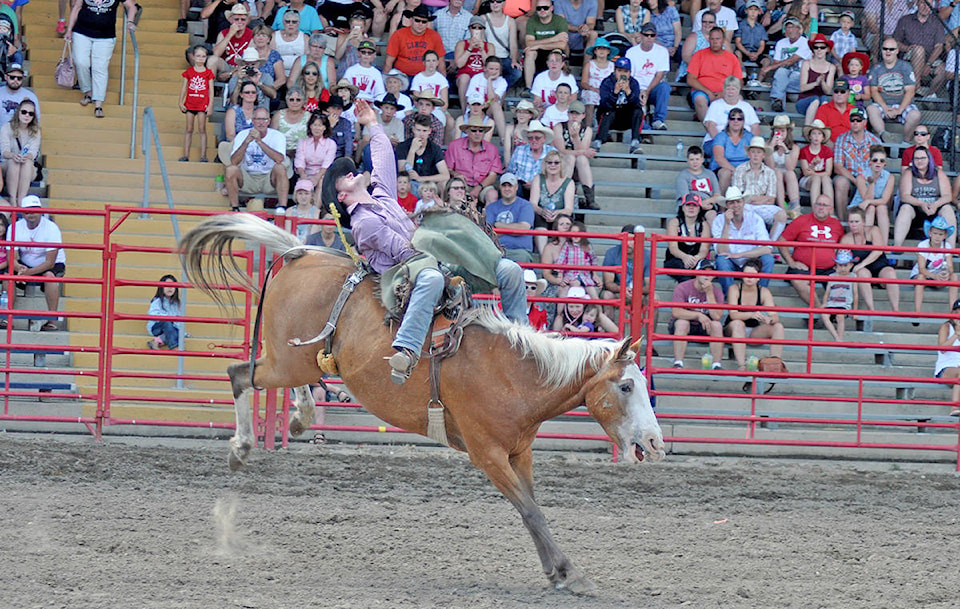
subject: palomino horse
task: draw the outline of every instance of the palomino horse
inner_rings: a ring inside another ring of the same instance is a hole
[[[444,362],[441,378],[442,400],[446,408],[446,432],[451,447],[468,453],[471,460],[515,506],[533,539],[547,577],[556,588],[581,593],[594,587],[555,544],[542,512],[534,500],[532,444],[542,422],[584,404],[630,463],[640,462],[646,453],[655,461],[664,457],[662,433],[649,402],[646,385],[628,342],[594,341],[543,334],[515,324],[491,310],[466,327],[460,352]],[[224,302],[213,282],[228,283],[230,279],[253,287],[237,267],[225,261],[235,241],[245,240],[285,254],[286,263],[270,282],[262,301],[264,355],[256,360],[252,386],[249,362],[231,364],[228,369],[236,405],[236,434],[231,441],[230,463],[233,470],[244,464],[254,443],[250,397],[255,388],[295,388],[296,413],[292,415],[291,430],[301,432],[312,424],[314,404],[307,385],[320,379],[317,345],[290,347],[287,339],[313,337],[323,329],[345,278],[357,268],[349,258],[303,247],[297,237],[249,214],[228,214],[211,217],[189,232],[181,243],[181,257],[191,282],[220,303]],[[393,385],[385,358],[392,354],[390,328],[383,323],[385,310],[376,294],[375,280],[364,278],[345,305],[337,327],[332,349],[344,383],[368,411],[390,424],[418,434],[426,434],[429,397],[428,360],[424,359],[405,385]]]

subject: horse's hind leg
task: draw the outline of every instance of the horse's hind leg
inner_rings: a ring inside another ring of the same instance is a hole
[[[294,402],[296,406],[296,413],[291,415],[289,424],[290,434],[295,437],[299,436],[310,427],[313,423],[315,403],[309,385],[303,385],[294,389]]]
[[[250,362],[231,364],[227,370],[231,382],[236,412],[236,431],[230,442],[229,465],[231,470],[235,471],[244,465],[254,445],[255,439],[252,416],[251,399],[254,390],[250,382]]]

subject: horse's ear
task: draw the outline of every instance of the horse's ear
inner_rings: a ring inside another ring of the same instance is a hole
[[[640,352],[641,345],[643,341],[643,337],[642,336],[635,341],[635,342],[630,345],[630,350],[636,353]]]
[[[614,361],[623,361],[630,360],[629,354],[631,347],[629,342],[629,338],[625,338],[621,343],[620,347]]]

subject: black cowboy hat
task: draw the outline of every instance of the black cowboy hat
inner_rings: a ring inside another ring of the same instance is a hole
[[[408,18],[421,18],[431,22],[435,20],[435,16],[431,15],[429,11],[425,5],[421,4],[411,11],[406,9],[403,13],[403,17]]]
[[[396,97],[391,93],[386,93],[382,100],[376,101],[374,103],[378,108],[382,108],[384,104],[385,105],[392,105],[398,109],[401,107]]]
[[[321,187],[321,199],[323,210],[328,210],[331,203],[334,204],[340,215],[340,222],[343,227],[350,228],[350,217],[345,205],[338,200],[338,192],[336,188],[336,183],[339,178],[348,175],[356,173],[357,168],[352,158],[342,157],[335,160],[328,169],[324,176]]]

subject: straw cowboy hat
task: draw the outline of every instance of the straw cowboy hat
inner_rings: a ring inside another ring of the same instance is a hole
[[[823,133],[825,141],[830,140],[832,131],[830,128],[826,127],[823,121],[819,119],[815,119],[812,123],[803,127],[803,136],[805,140],[809,141],[812,130],[818,130]]]
[[[463,123],[459,126],[459,130],[465,133],[469,130],[475,128],[479,128],[484,130],[484,132],[491,130],[493,125],[483,123],[483,117],[475,114],[470,117],[469,121]]]
[[[536,108],[531,101],[527,100],[521,100],[514,109],[515,113],[522,110],[530,112],[533,116],[534,119],[538,118],[540,114]]]
[[[766,145],[766,141],[760,136],[755,136],[751,138],[751,139],[747,147],[748,151],[754,148],[759,148],[764,150],[767,155],[772,154],[772,149]]]
[[[537,296],[541,295],[547,287],[547,280],[542,278],[537,278],[536,273],[530,269],[525,269],[523,273],[524,281],[526,285],[535,285],[536,287],[533,295]]]
[[[336,85],[333,87],[334,91],[344,88],[348,89],[351,93],[351,97],[356,97],[359,91],[359,88],[345,78],[341,78],[341,79],[337,81]]]
[[[233,6],[233,8],[226,11],[227,16],[242,15],[249,15],[249,11],[245,4],[239,2]]]
[[[774,129],[778,128],[793,129],[794,125],[790,117],[784,114],[780,114],[775,116],[773,120],[772,126]]]
[[[442,107],[445,105],[442,99],[433,96],[433,94],[428,90],[421,90],[421,91],[412,93],[411,96],[414,102],[421,100],[428,100],[433,103],[435,107]]]
[[[547,136],[553,136],[554,133],[552,129],[542,124],[538,119],[534,119],[529,122],[527,129],[527,133],[535,132],[539,132]]]

